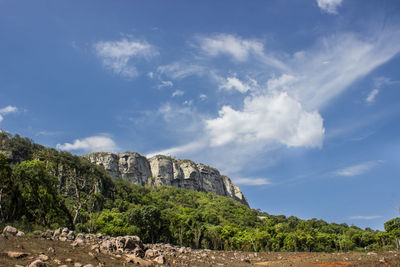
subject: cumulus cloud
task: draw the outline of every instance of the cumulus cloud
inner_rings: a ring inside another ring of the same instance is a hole
[[[373,89],[369,94],[365,100],[367,103],[371,103],[374,102],[376,96],[378,95],[379,91],[378,89]]]
[[[240,143],[265,142],[276,141],[290,147],[297,147],[301,146],[310,147],[321,147],[325,130],[323,126],[323,120],[319,113],[315,111],[309,112],[303,109],[302,105],[297,101],[289,96],[286,92],[282,92],[259,96],[250,96],[245,99],[243,110],[235,110],[228,106],[222,107],[217,118],[206,120],[206,130],[210,136],[211,146],[218,146],[233,142]]]
[[[235,75],[229,76],[230,80],[221,78],[213,80],[219,85],[224,84],[226,88],[247,92],[240,102],[236,97],[233,103],[223,103],[216,115],[209,114],[197,117],[197,131],[179,140],[192,140],[162,151],[178,157],[190,157],[203,158],[223,170],[228,170],[229,174],[239,171],[251,161],[282,147],[298,147],[321,148],[325,137],[324,121],[320,112],[353,83],[394,57],[400,50],[400,31],[391,29],[367,36],[350,33],[340,33],[322,38],[312,46],[295,53],[292,57],[288,57],[283,65],[288,68],[276,68],[274,74],[268,73],[266,78],[264,69],[265,65],[253,64],[262,69],[240,74],[256,77],[256,82],[239,80]],[[207,56],[212,57],[222,54],[230,55],[237,61],[249,65],[239,60],[244,60],[259,51],[261,60],[265,54],[262,49],[256,49],[249,44],[246,47],[243,43],[252,41],[226,35],[203,38],[199,49]],[[179,64],[163,69],[173,71],[175,77],[181,77],[195,72],[189,71]],[[336,174],[347,175],[365,170],[361,166],[342,170]],[[231,41],[239,52],[232,48],[223,49],[224,38]]]
[[[154,56],[158,54],[157,49],[148,43],[144,41],[134,41],[126,39],[123,39],[119,41],[101,41],[94,44],[94,48],[97,55],[101,59],[104,66],[112,71],[117,74],[129,78],[137,77],[138,73],[135,65],[130,61],[134,58],[142,58],[149,59]]]
[[[79,150],[87,152],[115,152],[119,150],[118,146],[116,144],[110,137],[106,136],[92,136],[82,139],[77,139],[75,140],[71,143],[57,144],[57,149],[70,151]]]
[[[177,90],[172,93],[172,97],[180,96],[184,95],[184,91],[178,90]]]
[[[383,216],[350,216],[349,219],[354,220],[371,220],[380,218]]]
[[[337,176],[357,176],[365,173],[371,170],[379,165],[383,163],[383,161],[381,160],[376,160],[374,161],[370,161],[354,165],[341,169],[335,172]]]
[[[236,90],[242,93],[245,93],[251,89],[250,85],[243,82],[237,78],[235,77],[228,77],[220,86],[219,88],[221,89],[228,90]]]
[[[343,0],[317,0],[317,3],[320,9],[325,12],[331,14],[337,14],[337,8],[341,5]]]
[[[252,186],[267,185],[271,183],[266,179],[264,178],[233,178],[233,182],[238,185],[245,185]]]

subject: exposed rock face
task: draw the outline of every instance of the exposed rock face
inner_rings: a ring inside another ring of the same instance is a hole
[[[248,206],[247,201],[241,191],[240,188],[232,183],[229,177],[220,174],[218,170],[209,166],[202,164],[198,164],[189,160],[176,160],[170,157],[158,155],[148,159],[135,152],[128,152],[119,154],[115,154],[107,152],[96,152],[84,156],[92,162],[102,167],[114,178],[122,178],[139,185],[143,185],[160,186],[164,185],[178,187],[196,191],[202,191],[214,193],[232,198]]]

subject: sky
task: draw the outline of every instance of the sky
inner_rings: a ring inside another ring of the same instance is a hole
[[[384,222],[399,215],[400,159],[400,2],[396,0],[348,0],[158,1],[101,1],[0,0],[0,129],[31,138],[38,143],[80,155],[95,151],[125,152],[134,151],[147,156],[163,154],[215,166],[240,186],[251,207],[273,214],[293,215],[303,219],[319,218],[326,221],[382,229]]]

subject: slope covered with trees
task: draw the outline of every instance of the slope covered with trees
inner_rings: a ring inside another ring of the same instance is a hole
[[[199,248],[258,251],[327,251],[370,250],[398,248],[400,237],[400,218],[396,218],[385,223],[385,231],[363,230],[357,227],[344,224],[328,223],[319,219],[302,220],[292,216],[272,215],[248,207],[234,200],[211,193],[199,192],[166,186],[156,187],[146,187],[135,185],[121,179],[112,180],[105,171],[81,157],[36,144],[32,140],[0,132],[0,225],[12,223],[26,230],[53,228],[66,226],[82,232],[100,232],[111,235],[139,235],[146,243],[163,242]]]

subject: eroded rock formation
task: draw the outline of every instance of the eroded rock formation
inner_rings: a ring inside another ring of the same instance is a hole
[[[117,154],[106,152],[96,152],[84,156],[92,162],[102,167],[114,178],[122,178],[139,185],[143,185],[160,186],[164,185],[178,187],[196,191],[202,191],[214,193],[232,198],[248,206],[247,201],[239,187],[233,184],[229,177],[220,174],[218,170],[209,166],[202,164],[198,164],[189,160],[178,160],[162,155],[158,155],[148,159],[145,157],[135,152],[129,152]]]

